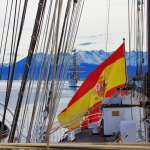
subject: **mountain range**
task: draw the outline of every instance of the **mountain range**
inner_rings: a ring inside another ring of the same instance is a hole
[[[112,52],[105,52],[104,50],[100,50],[82,51],[78,50],[77,49],[76,54],[77,72],[79,81],[80,80],[84,80],[91,71],[92,71],[108,57],[111,53]],[[46,64],[48,64],[50,60],[52,60],[55,58],[54,57],[50,55],[46,55],[46,56],[42,53],[38,53],[33,55],[32,65],[30,69],[29,76],[30,79],[34,79],[37,80],[40,73],[40,70],[42,66],[43,57],[45,57]],[[126,52],[126,61],[128,78],[132,78],[136,73],[137,67],[137,53],[136,51],[132,51],[129,53],[130,52]],[[17,62],[16,65],[15,70],[14,79],[17,80],[21,79],[23,72],[25,63],[26,63],[27,58],[25,57]],[[66,54],[65,61],[66,59],[66,63],[64,64],[69,64],[66,71],[67,72],[64,78],[65,80],[69,80],[70,76],[70,73],[72,69],[72,62],[74,55],[70,54]],[[2,71],[1,79],[3,80],[7,80],[8,68],[9,68],[8,64],[4,64],[3,68],[0,68]],[[147,54],[145,51],[143,54],[143,70],[146,74],[147,68]],[[58,69],[61,70],[60,68],[62,67],[59,62],[58,67]],[[32,74],[32,70],[34,70],[34,77]],[[45,68],[48,69],[48,65],[46,65]],[[49,67],[53,67],[52,63]],[[52,78],[52,74],[51,72],[50,78]],[[67,62],[70,61],[70,63]]]

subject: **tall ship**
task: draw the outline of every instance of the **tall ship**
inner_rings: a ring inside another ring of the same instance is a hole
[[[67,59],[67,55],[74,49],[74,45],[83,8],[84,0],[79,1],[75,0],[69,0],[65,1],[59,0],[54,1],[52,0],[49,1],[45,0],[31,1],[25,0],[21,1],[7,0],[8,1],[3,1],[1,17],[0,42],[0,68],[1,100],[1,107],[0,112],[1,116],[0,131],[0,137],[2,142],[15,143],[25,142],[28,143],[45,143],[50,141],[50,133],[54,131],[53,124],[58,106],[63,86],[66,79],[66,71],[68,63]]]
[[[145,0],[128,1],[128,12],[129,42],[124,39],[112,53],[108,53],[107,58],[96,67],[87,77],[73,95],[72,98],[68,97],[68,102],[62,111],[58,110],[63,89],[65,84],[68,65],[68,53],[73,55],[73,64],[70,83],[70,87],[76,87],[78,79],[77,62],[76,52],[74,46],[84,5],[87,2],[83,0],[37,0],[34,17],[30,14],[32,11],[32,2],[27,0],[22,1],[4,0],[1,34],[0,43],[0,66],[1,102],[2,109],[0,111],[1,116],[0,129],[0,138],[2,143],[10,143],[14,146],[12,143],[26,143],[30,144],[26,148],[34,147],[31,143],[42,144],[38,145],[45,148],[51,143],[57,143],[48,148],[56,148],[59,143],[82,143],[96,143],[98,144],[107,142],[112,143],[148,143],[150,140],[150,104],[149,100],[150,94],[149,90],[150,76],[150,37],[149,33],[150,25],[150,2]],[[132,61],[131,50],[132,34],[134,35],[136,71],[133,77],[128,77],[128,72],[130,68],[130,62]],[[110,20],[110,0],[108,0],[107,30],[106,39],[106,51],[107,49],[109,20]],[[147,46],[147,59],[144,58],[144,53],[145,22],[148,24],[146,29],[147,35],[146,39]],[[16,58],[24,52],[26,57],[18,62]],[[28,23],[32,23],[31,32],[28,34]],[[125,52],[127,41],[129,45],[129,52]],[[32,22],[28,21],[27,16],[32,18]],[[144,71],[145,63],[148,67]],[[55,141],[53,135],[58,137]],[[86,148],[79,145],[78,148]],[[3,144],[2,148],[7,145]],[[36,145],[36,149],[40,148]]]
[[[78,68],[77,59],[78,59],[76,50],[74,49],[72,52],[72,57],[71,61],[72,61],[70,66],[69,73],[69,87],[76,88],[77,88],[78,84],[77,86],[78,82],[78,77],[79,79],[78,75],[79,77],[78,72],[79,74]]]
[[[60,123],[63,127],[68,129],[68,132],[64,134],[64,139],[63,137],[62,142],[88,142],[97,143],[101,142],[130,143],[139,143],[148,142],[149,136],[149,94],[149,87],[148,70],[144,70],[144,65],[145,61],[149,62],[149,51],[148,54],[148,58],[144,59],[143,43],[144,27],[145,19],[147,19],[147,29],[149,32],[149,2],[142,1],[138,0],[135,4],[136,4],[136,10],[137,16],[135,16],[138,22],[134,21],[136,28],[135,27],[136,60],[136,71],[133,77],[128,77],[128,72],[130,67],[131,55],[130,48],[132,39],[129,39],[129,51],[127,54],[125,51],[125,38],[122,44],[103,62],[92,72],[91,72],[77,91],[73,96],[64,110],[58,115],[58,119]],[[131,31],[132,25],[130,25],[133,19],[129,17],[129,38],[131,38]],[[147,3],[147,17],[144,18],[144,8]],[[132,7],[129,2],[128,12],[130,15],[130,7]],[[149,49],[149,40],[147,40],[147,49]],[[147,34],[147,39],[149,39],[149,34]],[[125,62],[129,59],[129,62]],[[149,64],[148,67],[149,70]]]

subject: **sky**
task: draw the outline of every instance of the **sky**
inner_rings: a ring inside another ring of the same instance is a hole
[[[106,27],[107,22],[108,2],[109,0],[85,0],[85,3],[81,20],[78,34],[75,46],[76,47],[80,49],[88,49],[86,50],[95,49],[106,49],[106,41],[107,25]],[[110,17],[108,29],[108,51],[111,51],[121,44],[123,38],[125,38],[128,43],[128,0],[110,0]]]
[[[75,48],[79,50],[99,50],[101,49],[106,50],[106,44],[107,18],[108,4],[109,0],[85,0],[84,8],[83,11],[79,28],[75,45]],[[116,49],[122,42],[122,39],[125,38],[126,40],[126,49],[128,49],[128,0],[110,0],[110,15],[108,33],[107,51],[112,51]],[[32,31],[37,8],[38,0],[28,0],[29,3],[27,8],[27,12],[25,20],[24,30],[20,44],[19,49],[19,58],[25,57],[28,51]],[[2,29],[4,17],[4,12],[7,0],[3,0],[3,3],[1,3],[0,18],[0,33],[2,33]],[[8,52],[7,51],[9,57],[9,50]],[[10,2],[9,4],[9,9],[10,7]],[[46,1],[49,2],[51,1]]]

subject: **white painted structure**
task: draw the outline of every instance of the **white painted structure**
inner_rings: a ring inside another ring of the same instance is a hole
[[[123,109],[121,108],[103,108],[103,112],[104,126],[104,134],[105,136],[112,135],[115,133],[118,133],[120,130],[120,121],[123,120]]]
[[[104,127],[104,135],[106,136],[115,134],[120,132],[121,131],[120,128],[120,123],[123,121],[132,121],[132,119],[133,119],[136,123],[138,126],[139,120],[140,119],[136,118],[137,113],[134,112],[138,109],[139,111],[139,108],[137,107],[121,107],[117,106],[119,107],[107,107],[105,108],[104,106],[103,111]],[[131,111],[133,111],[133,116],[134,114],[133,118],[132,118],[132,114]],[[137,129],[136,127],[135,129]]]
[[[124,120],[120,122],[120,130],[121,138],[123,143],[135,143],[136,141],[136,128],[137,130],[136,122],[132,120]]]

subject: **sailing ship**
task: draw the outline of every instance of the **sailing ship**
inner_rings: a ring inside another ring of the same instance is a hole
[[[4,88],[6,88],[4,98],[4,107],[2,111],[0,136],[1,140],[5,138],[5,142],[35,142],[40,143],[45,142],[49,143],[50,135],[61,127],[59,125],[53,128],[54,120],[63,86],[67,65],[66,55],[73,49],[76,36],[84,4],[84,0],[69,0],[65,1],[59,0],[52,1],[42,0],[38,1],[35,19],[33,25],[32,34],[27,36],[29,41],[26,61],[23,67],[23,72],[21,77],[21,81],[18,85],[19,89],[13,100],[12,95],[17,58],[20,46],[25,43],[25,39],[24,39],[26,16],[28,10],[29,2],[28,0],[20,1],[11,1],[11,3],[7,0],[5,3],[5,12],[3,20],[3,25],[1,33],[0,50],[1,59],[0,78],[1,80],[6,70],[7,81]],[[115,86],[112,84],[110,89],[108,90],[108,80],[102,77],[107,77],[107,73],[102,73],[101,71],[105,70],[109,71],[109,66],[113,71],[113,63],[111,63],[109,58],[94,73],[94,77],[90,75],[89,77],[94,79],[94,83],[88,78],[79,89],[78,93],[73,99],[68,106],[72,105],[76,99],[79,99],[86,94],[86,106],[84,102],[80,104],[79,111],[70,112],[77,117],[77,120],[68,121],[68,122],[62,126],[70,129],[66,133],[66,137],[61,140],[62,141],[70,137],[69,141],[95,141],[100,139],[100,134],[102,134],[102,141],[104,141],[104,135],[112,135],[108,140],[117,142],[117,138],[120,137],[119,131],[120,132],[124,141],[135,141],[135,132],[132,135],[127,131],[128,135],[124,134],[124,127],[131,131],[135,131],[135,124],[132,120],[125,122],[125,115],[121,116],[120,114],[127,114],[128,111],[133,112],[133,107],[142,107],[144,102],[134,103],[134,99],[140,98],[145,99],[144,108],[145,123],[148,124],[145,131],[146,135],[145,140],[149,138],[149,97],[149,83],[150,67],[147,76],[141,76],[142,68],[142,53],[140,47],[143,42],[140,38],[144,38],[139,29],[144,24],[138,24],[137,29],[138,30],[137,41],[138,45],[137,50],[138,57],[137,60],[138,68],[137,75],[132,82],[126,83],[124,63],[125,65],[123,54],[118,60],[118,54],[113,55],[115,58],[115,62],[119,61],[122,65],[122,69],[123,73],[120,81],[111,77],[109,81],[113,83],[120,87],[115,88],[117,94],[113,92],[108,91]],[[11,125],[7,125],[6,116],[8,113],[8,107],[12,100],[15,104],[12,118]],[[143,0],[137,0],[137,6],[138,18],[142,18],[143,10]],[[37,63],[34,63],[33,56],[39,52],[45,53],[41,57],[40,70]],[[119,97],[124,91],[130,94],[124,96],[127,99],[132,100],[131,103],[123,104],[122,95]],[[8,69],[4,70],[4,64],[8,48],[10,49],[8,61]],[[88,97],[91,93],[95,94],[94,101],[88,101]],[[111,98],[106,100],[102,99],[106,94],[111,95]],[[38,80],[36,81],[30,79],[34,76],[38,74]],[[119,49],[124,50],[124,42]],[[137,87],[139,83],[143,82],[143,86]],[[123,130],[118,130],[119,123]],[[112,124],[111,129],[105,125]],[[150,6],[149,0],[147,1],[148,9]],[[36,72],[37,68],[41,71],[39,73]],[[150,57],[148,57],[148,62],[150,65]],[[130,116],[134,118],[134,113]],[[129,129],[126,125],[131,125]],[[31,100],[33,100],[31,106],[30,104]],[[108,103],[107,101],[112,101],[112,103]],[[149,24],[149,16],[148,18],[148,26]],[[101,102],[100,104],[99,98],[101,98]],[[111,132],[107,132],[109,128]],[[102,75],[99,81],[100,74]],[[118,124],[115,123],[117,119]],[[123,108],[129,108],[127,110]],[[29,122],[27,127],[27,121]],[[89,89],[91,90],[89,94]],[[109,113],[107,117],[107,112]],[[102,111],[100,108],[101,105]]]
[[[68,128],[68,132],[64,135],[63,142],[100,142],[121,142],[126,143],[145,142],[149,141],[149,104],[149,75],[150,73],[144,74],[143,69],[143,65],[144,61],[143,54],[143,18],[145,1],[138,0],[136,10],[137,8],[137,24],[135,32],[136,32],[136,54],[137,68],[136,75],[131,79],[127,80],[123,80],[124,74],[122,74],[124,67],[119,64],[122,69],[118,69],[112,70],[117,66],[112,67],[114,64],[110,64],[112,55],[118,57],[119,54],[115,53],[115,52],[90,74],[72,98],[65,109],[58,115],[59,122],[63,127]],[[147,0],[147,14],[148,32],[149,30],[149,10],[150,4]],[[100,89],[100,96],[95,96],[95,90]],[[148,44],[147,50],[149,51],[149,34],[147,34]],[[129,28],[131,28],[130,23],[132,23],[129,17]],[[109,89],[111,94],[107,97],[107,91],[109,94]],[[131,38],[129,41],[129,49],[130,47]],[[149,63],[149,53],[148,54],[148,65]],[[139,114],[136,113],[137,108],[139,113]],[[103,72],[98,71],[103,69]],[[122,93],[126,94],[123,97]],[[96,111],[93,111],[94,107]],[[137,114],[139,117],[137,120]],[[120,72],[120,75],[117,74]]]
[[[77,53],[75,49],[72,51],[72,61],[69,71],[70,72],[69,75],[69,87],[75,88],[76,89],[77,88],[78,78],[78,69],[77,64],[78,66],[77,61]]]
[[[79,25],[84,3],[84,0],[79,1],[75,0],[71,1],[69,0],[65,1],[59,0],[54,1],[40,0],[36,1],[36,5],[30,1],[27,0],[21,1],[8,0],[3,2],[4,13],[2,13],[2,20],[3,24],[1,29],[0,46],[0,73],[1,85],[4,89],[1,98],[4,106],[0,111],[1,115],[0,132],[0,137],[1,141],[10,142],[39,142],[37,143],[45,142],[49,142],[50,137],[49,133],[53,130],[52,126],[55,116],[66,74],[67,64],[66,55],[73,49],[75,40]],[[20,54],[27,57],[20,67],[17,63],[17,59]],[[18,69],[22,70],[21,75],[19,72],[19,81],[15,81]],[[13,114],[10,116],[8,111],[11,106]],[[4,85],[2,79],[7,79]],[[34,10],[29,6],[35,6]],[[29,29],[29,24],[31,24],[31,28]],[[29,17],[31,20],[27,21]],[[43,55],[36,55],[41,53]]]
[[[121,134],[124,138],[124,142],[136,142],[136,129],[142,132],[143,125],[140,121],[140,117],[136,120],[133,118],[137,115],[136,111],[141,110],[139,101],[133,99],[132,103],[131,103],[128,92],[130,93],[129,90],[124,90],[127,88],[125,84],[126,82],[126,74],[124,52],[124,42],[118,49],[92,72],[83,83],[72,98],[65,109],[59,114],[58,118],[62,126],[70,130],[63,141],[90,142],[99,142],[112,141],[110,142],[116,141]],[[140,124],[137,128],[136,126]],[[117,73],[120,72],[120,74]]]

